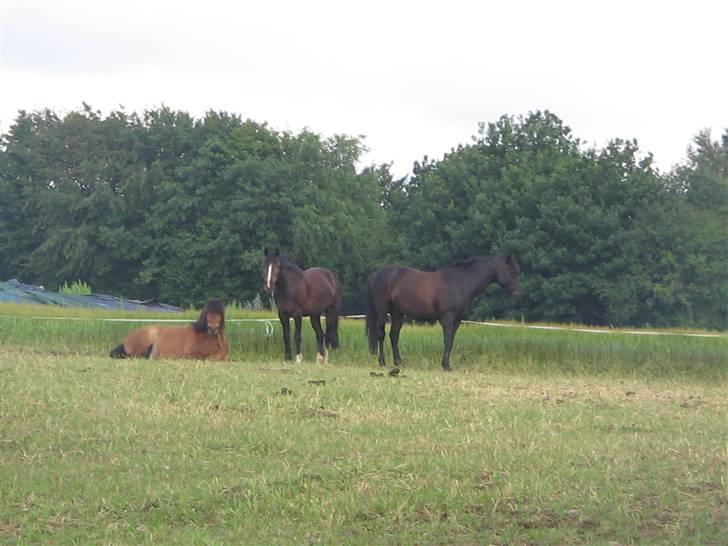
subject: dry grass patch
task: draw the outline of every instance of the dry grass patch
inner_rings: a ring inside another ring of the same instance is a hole
[[[236,361],[222,364],[190,361],[115,361],[102,357],[53,355],[37,349],[3,351],[0,366],[0,538],[8,543],[266,543],[605,544],[728,544],[728,440],[728,382],[694,380],[678,375],[663,379],[550,372],[457,371],[453,374],[407,366],[403,377],[369,376],[373,369],[356,363],[288,367],[277,361]]]

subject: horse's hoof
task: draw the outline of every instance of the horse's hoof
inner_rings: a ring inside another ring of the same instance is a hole
[[[301,364],[302,362],[302,354],[298,353],[300,354],[297,354],[295,360],[295,364]]]
[[[317,352],[316,359],[317,364],[325,364],[326,362],[326,357],[323,355]]]
[[[449,366],[443,366],[443,371],[446,372],[452,372],[452,368]]]

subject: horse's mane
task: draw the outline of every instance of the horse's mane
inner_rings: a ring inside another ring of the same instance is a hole
[[[499,259],[504,259],[506,263],[512,267],[515,267],[516,272],[520,272],[520,266],[515,256],[511,254],[506,255],[500,255],[473,257],[457,261],[451,266],[444,269],[453,269],[461,271],[464,271],[475,266],[476,264]]]
[[[476,262],[477,258],[469,258],[467,259],[459,260],[454,263],[452,267],[457,268],[464,269],[472,266]]]
[[[452,269],[456,269],[463,270],[468,269],[472,267],[478,263],[492,258],[494,257],[472,257],[456,261],[453,265],[448,268]]]
[[[279,263],[283,266],[285,265],[294,267],[298,269],[303,270],[303,267],[302,267],[298,264],[290,257],[286,255],[280,255],[279,258]]]
[[[203,310],[201,311],[200,315],[196,321],[192,323],[193,329],[198,332],[206,332],[208,327],[207,320],[207,312],[221,314],[221,319],[220,330],[224,330],[224,304],[222,300],[216,299],[210,299]]]

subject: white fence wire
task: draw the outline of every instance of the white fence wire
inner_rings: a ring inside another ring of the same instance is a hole
[[[619,330],[573,327],[567,326],[535,325],[465,320],[463,324],[486,326],[490,327],[519,328],[552,331],[564,331],[595,334],[613,334],[659,336],[678,336],[704,338],[728,338],[726,334],[676,332],[641,330]],[[191,318],[179,319],[114,318],[39,316],[33,316],[32,319],[43,320],[65,320],[88,321],[99,321],[127,323],[189,323]],[[240,319],[226,319],[226,323],[242,323],[247,322],[264,324],[267,336],[272,336],[278,319],[272,318],[242,318]],[[340,318],[355,319],[364,319],[366,315],[347,315]]]

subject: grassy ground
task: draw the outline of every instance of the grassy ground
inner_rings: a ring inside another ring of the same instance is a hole
[[[728,335],[706,338],[675,335],[656,336],[648,335],[638,336],[625,333],[593,334],[574,331],[533,330],[519,327],[503,328],[464,324],[457,333],[451,365],[456,369],[548,374],[555,373],[573,373],[595,375],[638,376],[648,378],[682,378],[701,381],[728,381]],[[194,310],[182,314],[131,312],[4,304],[0,308],[0,345],[6,348],[25,347],[61,354],[103,355],[119,343],[130,329],[147,324],[140,322],[110,322],[104,319],[168,319],[193,320],[197,314]],[[234,309],[229,312],[226,333],[234,360],[279,362],[282,354],[282,342],[279,321],[269,312],[253,312]],[[441,327],[406,324],[400,342],[406,366],[420,369],[439,369],[442,350]],[[362,320],[342,320],[340,331],[342,347],[331,358],[347,365],[369,366],[376,360],[368,354]],[[315,353],[313,331],[305,320],[303,351],[310,361]],[[233,322],[240,319],[260,321],[269,318],[273,334],[268,336],[264,322]],[[55,320],[55,318],[74,318],[78,320]]]
[[[184,361],[111,361],[104,353],[131,326],[121,323],[38,321],[20,313],[0,317],[0,543],[207,544],[300,544],[304,543],[401,544],[728,544],[728,341],[721,339],[584,334],[467,326],[457,336],[452,375],[439,372],[440,333],[436,328],[406,326],[401,337],[406,364],[400,377],[380,376],[365,348],[361,323],[342,324],[343,349],[333,355],[332,364],[291,367],[282,363],[279,333],[268,339],[261,324],[241,323],[229,326],[234,361],[220,364]],[[312,356],[312,333],[305,327],[306,356]]]

